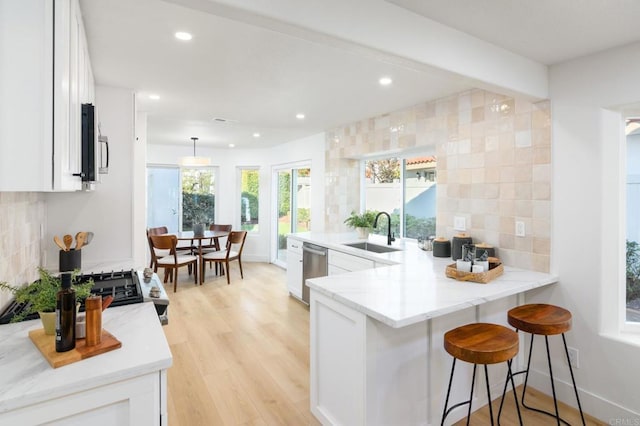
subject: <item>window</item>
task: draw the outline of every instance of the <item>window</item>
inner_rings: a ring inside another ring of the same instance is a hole
[[[182,231],[188,231],[193,230],[193,224],[204,224],[207,228],[210,224],[215,223],[215,174],[211,168],[181,168],[182,180]]]
[[[255,233],[259,231],[259,170],[254,168],[244,168],[239,170],[240,180],[240,217],[241,229],[250,232]]]
[[[401,158],[394,157],[375,160],[368,160],[364,162],[364,186],[365,210],[385,211],[391,215],[391,231],[397,236],[407,238],[425,237],[435,235],[436,197],[436,158],[432,156]],[[383,220],[373,232],[377,234],[387,235],[387,223]]]
[[[638,213],[640,209],[640,118],[627,118],[626,157],[627,161],[626,170],[626,288],[625,296],[626,312],[626,321],[640,323],[640,217]]]

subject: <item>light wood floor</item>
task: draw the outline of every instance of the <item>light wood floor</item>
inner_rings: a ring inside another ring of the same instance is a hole
[[[286,289],[286,272],[274,265],[244,262],[244,281],[240,277],[237,262],[231,262],[231,285],[226,285],[226,277],[215,277],[208,268],[205,284],[196,287],[184,268],[180,269],[177,293],[170,292],[169,323],[164,329],[173,357],[173,365],[168,372],[168,408],[170,425],[318,425],[309,408],[309,309],[288,296]]]
[[[555,411],[552,398],[528,386],[525,401],[529,407],[539,408],[554,413]],[[551,417],[531,410],[523,409],[519,399],[521,413],[524,425],[553,425],[557,424],[555,419]],[[505,398],[505,405],[500,419],[502,425],[519,425],[518,417],[512,392],[508,392]],[[573,425],[581,425],[582,423],[579,411],[559,401],[558,405],[561,418]],[[480,426],[491,425],[488,405],[486,405],[472,414],[470,424],[476,426]],[[586,425],[590,426],[607,424],[585,414]],[[497,418],[500,402],[499,398],[492,403],[494,418]],[[458,426],[466,425],[466,418],[454,424]],[[520,398],[522,390],[522,385],[515,388]],[[482,374],[478,374],[477,380],[481,380],[481,385],[484,381]],[[468,409],[460,407],[461,410]]]
[[[167,285],[170,299],[169,325],[163,327],[173,355],[173,365],[168,372],[168,400],[169,422],[170,426],[227,425],[319,425],[309,409],[309,309],[289,296],[286,290],[286,272],[275,266],[262,263],[244,263],[244,280],[240,279],[237,262],[231,262],[231,285],[227,285],[225,277],[215,277],[208,268],[204,286],[195,286],[184,268],[180,269],[177,294],[172,292],[172,285]],[[525,425],[554,424],[551,418],[523,409]],[[502,417],[502,425],[518,424],[512,396]],[[490,425],[487,406],[473,414],[471,425]],[[544,395],[531,393],[530,404],[539,403],[548,410],[553,408],[552,400]],[[562,405],[561,413],[572,424],[580,424],[578,412]],[[590,419],[588,425],[602,424]]]

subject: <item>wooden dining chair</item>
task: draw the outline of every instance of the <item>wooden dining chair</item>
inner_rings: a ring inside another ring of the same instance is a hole
[[[147,237],[150,250],[151,254],[150,268],[154,268],[157,259],[169,255],[169,250],[165,250],[153,249],[149,237],[151,235],[163,235],[168,233],[168,228],[164,226],[157,227],[147,228]],[[195,254],[193,248],[193,241],[189,242],[184,246],[181,246],[182,241],[178,241],[176,249],[178,255],[186,255]],[[191,264],[188,269],[189,275],[191,275],[192,271]],[[172,276],[168,277],[172,280]]]
[[[208,244],[203,244],[202,249],[202,253],[207,253],[215,251],[220,251],[222,246],[226,247],[226,237],[222,237],[218,238],[211,238]],[[229,233],[232,229],[232,225],[220,224],[211,224],[209,228],[210,231],[220,231]],[[218,274],[218,263],[216,263],[215,273]],[[223,244],[219,243],[221,238],[225,239]],[[210,268],[212,267],[214,262],[210,262]]]
[[[198,276],[197,265],[198,257],[190,254],[183,255],[179,255],[176,250],[177,242],[177,237],[174,235],[152,235],[149,237],[153,250],[169,250],[169,255],[157,259],[154,268],[154,272],[157,272],[158,267],[162,267],[167,271],[171,270],[172,274],[171,274],[174,284],[174,292],[177,292],[177,282],[178,268],[185,266],[193,267],[194,275],[194,282],[198,284]],[[167,274],[165,273],[165,278],[164,282],[166,283],[167,279]]]
[[[164,250],[154,249],[149,237],[152,235],[157,235],[166,234],[168,231],[167,227],[164,226],[160,227],[147,228],[146,232],[149,248],[150,249],[151,259],[149,267],[153,269],[156,263],[157,263],[157,259],[168,255],[170,251]]]
[[[247,231],[231,231],[228,236],[225,250],[215,251],[203,254],[202,259],[202,268],[201,272],[204,279],[205,262],[210,262],[222,265],[224,264],[227,281],[227,284],[230,284],[229,266],[229,262],[233,260],[237,260],[240,268],[241,277],[243,280],[243,273],[241,261],[241,257],[245,240],[247,235]]]
[[[221,247],[219,240],[219,238],[211,238],[208,244],[202,244],[202,252],[204,253],[214,251],[220,251]],[[231,232],[232,228],[232,225],[215,224],[211,224],[209,228],[210,231],[216,231]],[[226,243],[224,245],[226,248]]]

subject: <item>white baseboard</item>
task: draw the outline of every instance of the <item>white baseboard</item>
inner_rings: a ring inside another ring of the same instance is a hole
[[[617,425],[640,425],[640,413],[603,398],[581,388],[579,383],[577,383],[578,391],[583,412],[602,421],[606,424]],[[556,379],[555,380],[555,388],[558,399],[564,403],[578,409],[578,408],[572,383]],[[531,369],[529,377],[528,386],[532,386],[537,390],[550,396],[552,395],[549,376],[547,372],[543,372]]]

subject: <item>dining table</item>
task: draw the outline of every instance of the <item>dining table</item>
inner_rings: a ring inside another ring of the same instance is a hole
[[[224,231],[217,231],[205,230],[202,235],[197,235],[192,231],[181,231],[164,234],[167,235],[175,235],[179,241],[191,241],[191,247],[197,247],[198,266],[200,271],[199,280],[199,284],[203,285],[203,268],[204,268],[202,256],[202,245],[203,240],[213,240],[216,251],[220,249],[219,239],[228,236],[230,232]],[[178,246],[178,248],[188,248],[186,247],[182,247]],[[197,241],[197,245],[193,243]]]

